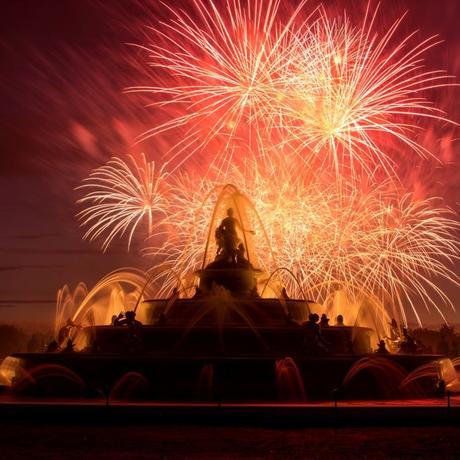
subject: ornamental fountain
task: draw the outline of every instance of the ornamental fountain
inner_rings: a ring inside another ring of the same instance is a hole
[[[158,274],[155,270],[147,274],[136,271],[120,270],[109,275],[88,292],[83,286],[78,287],[79,304],[63,299],[58,314],[62,325],[68,307],[74,308],[72,316],[56,335],[56,342],[44,353],[15,353],[2,362],[0,373],[4,387],[15,395],[93,397],[103,394],[113,400],[145,400],[161,402],[232,401],[258,403],[290,401],[298,402],[327,400],[339,392],[344,398],[363,399],[431,396],[446,389],[454,391],[459,386],[453,363],[441,355],[421,354],[403,348],[406,352],[392,353],[401,339],[393,336],[389,330],[390,318],[374,298],[362,303],[354,317],[345,309],[340,311],[339,293],[322,306],[305,298],[292,299],[275,274],[286,269],[278,268],[268,273],[258,267],[258,248],[253,241],[255,224],[263,232],[263,221],[247,198],[234,186],[226,185],[218,196],[209,226],[201,268],[178,277],[177,286],[167,298],[156,298]],[[330,326],[324,317],[332,312],[338,316]],[[317,313],[325,313],[320,325]],[[376,343],[380,341],[379,352],[375,352]],[[263,251],[270,251],[268,241]]]

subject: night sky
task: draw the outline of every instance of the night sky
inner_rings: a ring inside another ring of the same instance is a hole
[[[81,240],[83,232],[76,219],[78,193],[74,190],[91,169],[102,164],[113,155],[156,150],[152,143],[134,144],[135,137],[149,127],[151,115],[138,97],[122,93],[125,86],[142,84],[146,76],[135,72],[136,53],[126,43],[143,41],[143,32],[132,25],[142,23],[143,9],[138,3],[113,1],[100,2],[85,0],[16,0],[3,3],[0,18],[0,211],[0,322],[21,321],[48,321],[53,319],[56,291],[66,283],[74,287],[80,280],[90,286],[111,270],[125,266],[148,267],[149,260],[140,256],[136,248],[128,255],[125,240],[116,245],[106,254],[101,254],[98,245]],[[437,33],[445,42],[430,53],[430,66],[447,70],[449,74],[460,76],[460,2],[456,0],[384,0],[381,7],[385,12],[384,17],[393,20],[405,11],[410,10],[402,31],[420,29],[421,38]],[[450,132],[437,139],[437,152],[444,164],[416,166],[427,171],[416,185],[427,193],[443,196],[449,205],[458,210],[460,197],[457,132]],[[447,94],[438,93],[454,119],[460,122],[460,111],[457,107],[458,91]],[[345,2],[354,15],[360,16],[366,1]],[[429,324],[440,322],[439,316],[422,312],[422,319]],[[447,319],[460,324],[460,304],[458,313],[446,311]],[[456,304],[460,296],[460,288],[446,287]],[[337,8],[338,2],[325,1],[326,7]]]

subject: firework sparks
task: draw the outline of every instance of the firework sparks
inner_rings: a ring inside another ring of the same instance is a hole
[[[353,27],[348,19],[330,18],[322,8],[305,18],[303,1],[284,22],[280,16],[279,0],[249,2],[244,6],[234,0],[222,11],[211,2],[196,0],[190,11],[169,9],[173,19],[154,29],[159,44],[143,47],[148,51],[156,85],[129,89],[148,93],[153,98],[152,106],[165,110],[171,118],[146,132],[141,139],[184,128],[185,133],[169,154],[181,164],[196,153],[208,147],[211,164],[224,172],[228,170],[236,151],[270,157],[281,151],[285,155],[296,154],[310,166],[315,159],[332,164],[338,176],[349,170],[371,172],[378,164],[389,174],[393,174],[394,161],[387,149],[389,137],[423,157],[431,153],[416,141],[414,134],[419,128],[419,119],[448,121],[444,113],[424,97],[428,90],[449,85],[451,81],[442,71],[424,69],[423,56],[439,43],[434,36],[412,46],[415,33],[398,40],[397,31],[404,17],[399,18],[385,33],[379,34],[375,26],[378,8],[371,14],[369,5],[361,28]]]
[[[401,17],[382,33],[377,28],[378,7],[373,13],[369,5],[361,25],[357,27],[345,17],[331,17],[322,7],[307,16],[304,1],[284,14],[280,0],[249,0],[246,4],[231,0],[221,9],[210,0],[194,0],[186,10],[166,7],[171,19],[154,26],[152,44],[141,47],[149,56],[154,85],[127,89],[148,94],[158,115],[158,124],[140,136],[144,139],[167,135],[175,140],[166,155],[174,175],[166,177],[162,168],[156,175],[153,163],[126,163],[117,158],[92,173],[83,186],[90,192],[79,202],[90,206],[79,214],[82,224],[90,227],[85,236],[91,240],[104,235],[104,251],[115,237],[129,233],[128,248],[140,222],[148,220],[148,233],[155,242],[145,251],[164,263],[155,280],[163,279],[161,294],[170,294],[175,286],[185,291],[194,284],[190,278],[214,249],[205,250],[205,243],[211,234],[210,224],[223,209],[213,210],[223,183],[233,183],[251,200],[263,221],[250,209],[249,229],[255,229],[254,246],[258,249],[250,261],[270,274],[282,266],[290,271],[279,271],[283,284],[298,298],[303,292],[325,303],[336,290],[344,290],[351,298],[367,293],[382,300],[405,321],[405,308],[410,307],[418,320],[417,303],[442,311],[437,302],[449,305],[449,300],[434,280],[442,279],[459,283],[449,264],[458,259],[459,245],[456,236],[459,225],[452,213],[432,199],[422,200],[400,187],[394,166],[411,155],[418,160],[431,154],[416,135],[426,122],[450,122],[445,114],[427,98],[431,90],[452,84],[445,72],[424,68],[424,57],[438,42],[435,36],[414,44],[415,34],[400,37]],[[197,153],[205,155],[198,174],[175,171]],[[158,247],[157,223],[167,224],[168,240]],[[169,193],[162,193],[162,182]]]
[[[181,164],[196,152],[201,151],[216,139],[220,142],[219,154],[214,155],[217,167],[224,170],[233,158],[234,149],[239,141],[247,151],[256,148],[262,142],[261,133],[274,123],[270,119],[276,115],[279,100],[283,98],[282,89],[286,72],[296,54],[290,50],[295,44],[294,36],[297,17],[306,2],[303,0],[284,23],[279,20],[280,0],[248,2],[246,6],[235,0],[228,2],[223,10],[210,1],[196,0],[192,12],[170,8],[172,20],[155,29],[158,44],[144,47],[149,54],[149,64],[155,71],[156,86],[137,87],[127,90],[146,92],[155,98],[152,105],[168,110],[173,114],[170,120],[151,129],[142,135],[143,139],[183,127],[187,128],[184,137],[173,149],[172,158],[178,158]]]
[[[358,189],[354,182],[339,190],[325,181],[308,179],[304,175],[295,180],[291,166],[281,167],[263,174],[254,166],[253,171],[235,172],[232,180],[250,196],[267,230],[266,235],[258,227],[255,244],[258,253],[252,256],[255,264],[269,273],[281,267],[288,268],[294,277],[287,272],[280,272],[282,282],[291,294],[301,298],[304,293],[323,302],[337,290],[345,289],[350,299],[368,292],[385,299],[395,316],[406,318],[405,308],[409,305],[418,320],[417,304],[420,299],[427,307],[434,307],[442,316],[442,311],[437,303],[450,304],[448,298],[433,280],[442,278],[458,284],[458,278],[449,266],[459,256],[459,245],[455,235],[460,226],[449,209],[437,206],[434,200],[415,200],[412,195],[393,188],[390,180],[377,187],[370,179]],[[185,175],[176,181],[177,191],[173,195],[175,214],[170,220],[173,230],[171,240],[160,248],[149,248],[148,253],[164,258],[170,275],[164,285],[164,293],[170,292],[182,280],[184,289],[190,282],[189,275],[200,268],[203,260],[206,240],[216,197],[220,189],[216,182],[207,180],[197,181],[193,176]],[[251,226],[257,228],[257,219],[253,218]],[[272,249],[275,257],[267,257]]]
[[[116,236],[121,237],[128,233],[128,249],[130,248],[135,232],[139,229],[143,221],[146,220],[147,226],[146,236],[150,235],[155,228],[164,221],[165,213],[164,209],[166,203],[164,195],[165,179],[167,175],[163,167],[157,170],[154,162],[148,162],[143,154],[138,162],[133,156],[128,156],[128,163],[120,158],[112,158],[105,165],[94,170],[78,189],[87,191],[86,195],[77,202],[87,207],[77,214],[82,226],[89,227],[84,237],[92,241],[103,236],[102,250],[106,251]]]
[[[424,58],[428,51],[440,42],[433,36],[411,47],[414,32],[400,40],[396,35],[403,18],[399,18],[384,34],[379,33],[375,26],[378,8],[371,14],[368,6],[361,28],[353,27],[347,19],[330,19],[324,11],[320,19],[300,37],[299,63],[288,82],[290,87],[285,102],[285,127],[289,133],[285,135],[284,143],[294,141],[295,149],[300,156],[319,157],[323,162],[329,159],[338,175],[342,175],[345,170],[359,168],[370,173],[378,164],[392,176],[394,163],[388,151],[388,138],[393,138],[400,147],[406,147],[422,156],[431,155],[429,151],[416,141],[414,134],[420,129],[420,120],[426,119],[453,123],[445,117],[444,111],[435,106],[425,96],[430,89],[452,85],[450,78],[442,71],[425,69]]]
[[[158,269],[158,276],[153,280],[161,282],[160,295],[170,295],[174,288],[179,287],[181,291],[186,291],[193,286],[194,273],[201,268],[209,226],[209,220],[212,216],[215,202],[219,188],[217,183],[207,180],[190,172],[178,174],[171,176],[168,210],[168,239],[159,247],[155,244],[146,247],[144,251],[145,255],[153,257],[157,260],[163,260],[162,269]],[[155,234],[147,242],[155,242]]]
[[[435,198],[423,200],[413,198],[413,194],[405,193],[386,201],[381,201],[373,216],[375,230],[365,239],[369,244],[366,257],[369,262],[361,270],[369,282],[369,290],[376,293],[382,284],[389,298],[399,305],[401,314],[405,320],[405,313],[401,303],[409,304],[420,325],[421,323],[417,306],[419,299],[427,308],[434,307],[444,320],[442,310],[437,303],[453,306],[449,298],[438,285],[436,281],[443,279],[458,285],[458,276],[449,268],[459,257],[458,229],[459,225],[454,212],[437,204]]]

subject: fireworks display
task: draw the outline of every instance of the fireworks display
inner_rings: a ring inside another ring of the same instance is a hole
[[[422,305],[440,312],[451,301],[437,282],[441,279],[458,284],[458,277],[450,266],[459,256],[457,216],[437,198],[419,197],[408,187],[402,187],[398,173],[406,159],[434,156],[418,134],[431,123],[453,124],[443,110],[429,99],[431,91],[454,83],[444,72],[425,67],[424,56],[439,42],[435,36],[417,42],[415,34],[401,34],[402,17],[382,31],[377,20],[379,12],[368,5],[364,19],[356,24],[346,15],[332,16],[323,8],[311,9],[305,1],[282,9],[280,0],[231,0],[223,6],[212,1],[194,0],[186,7],[164,6],[170,18],[158,22],[149,29],[150,41],[135,48],[148,55],[152,84],[127,88],[128,92],[145,92],[158,116],[139,139],[161,144],[163,157],[155,161],[115,158],[93,171],[80,188],[87,193],[78,202],[86,208],[78,214],[81,224],[88,228],[84,238],[101,240],[105,251],[115,237],[127,237],[129,248],[137,235],[156,266],[162,264],[163,295],[169,295],[177,285],[183,293],[192,286],[191,275],[202,267],[215,203],[224,184],[232,183],[251,200],[260,220],[250,210],[255,249],[254,264],[269,274],[280,268],[288,269],[278,275],[292,297],[310,297],[324,303],[335,291],[346,290],[349,296],[368,294],[378,297],[392,315],[406,321],[407,310],[418,320]],[[158,234],[160,224],[168,237],[160,245]]]
[[[397,147],[423,155],[430,155],[429,151],[415,140],[414,134],[423,118],[430,118],[447,121],[443,112],[424,97],[429,89],[448,85],[449,79],[443,72],[425,70],[423,62],[423,55],[438,43],[433,36],[412,47],[408,45],[412,35],[397,39],[401,17],[384,32],[378,31],[375,25],[378,9],[371,13],[368,9],[360,27],[355,27],[345,18],[329,18],[324,11],[308,32],[298,39],[301,44],[297,66],[288,83],[290,93],[283,99],[284,127],[292,138],[296,153],[310,161],[311,156],[316,156],[335,168],[338,174],[345,174],[348,168],[353,172],[357,169],[369,173],[377,166],[381,166],[390,176],[393,172],[393,164],[388,139],[392,139]]]
[[[172,20],[154,27],[152,41],[157,44],[145,46],[155,85],[130,88],[151,95],[152,106],[166,110],[170,119],[144,132],[140,139],[181,130],[184,134],[168,154],[169,159],[184,163],[197,152],[210,148],[212,165],[225,173],[231,163],[251,153],[272,163],[276,151],[289,156],[298,155],[309,167],[315,162],[335,168],[338,176],[359,169],[369,172],[378,164],[391,176],[394,167],[388,139],[394,138],[395,148],[405,148],[421,155],[430,155],[429,151],[415,139],[414,133],[420,129],[420,120],[424,118],[448,121],[442,111],[426,98],[429,89],[448,85],[451,80],[441,71],[425,69],[423,59],[428,50],[439,43],[434,36],[412,46],[408,45],[414,34],[397,38],[402,17],[383,33],[375,25],[378,7],[373,13],[368,9],[360,27],[354,27],[346,17],[330,18],[321,7],[307,15],[305,2],[300,2],[287,18],[279,0],[241,2],[234,0],[221,7],[203,0],[197,0],[190,9],[171,9]]]
[[[79,188],[86,191],[86,195],[77,202],[86,205],[85,209],[78,214],[81,224],[89,227],[84,237],[92,240],[102,236],[104,240],[102,247],[104,251],[108,248],[114,238],[118,236],[128,235],[128,250],[131,244],[135,232],[145,219],[147,226],[147,235],[151,234],[154,229],[158,224],[156,217],[161,221],[165,214],[164,208],[165,203],[162,191],[162,185],[166,175],[161,168],[156,172],[154,162],[148,162],[143,154],[139,162],[132,157],[128,157],[129,163],[119,158],[113,158],[105,165],[94,170]]]
[[[414,198],[412,194],[394,190],[390,181],[376,186],[367,180],[359,189],[354,182],[339,193],[333,186],[304,178],[292,179],[294,172],[288,167],[261,174],[257,168],[235,176],[232,182],[250,197],[263,222],[264,233],[254,218],[256,257],[254,264],[269,274],[278,268],[288,268],[280,276],[290,295],[301,298],[304,294],[323,303],[337,289],[345,290],[351,298],[368,293],[378,295],[391,310],[394,316],[404,316],[404,306],[411,308],[418,320],[417,302],[421,300],[426,306],[435,308],[442,315],[437,303],[450,304],[449,299],[432,280],[436,278],[444,278],[456,283],[458,278],[447,266],[458,257],[458,243],[455,236],[459,226],[452,211],[437,204],[435,199],[422,200]],[[165,293],[170,293],[182,275],[182,289],[191,281],[189,275],[201,268],[207,237],[217,195],[222,187],[207,180],[201,182],[189,176],[176,178],[176,189],[172,196],[174,212],[171,217],[171,239],[160,248],[151,248],[146,251],[151,255],[164,256],[170,275],[164,285]]]
[[[169,120],[145,132],[142,139],[183,127],[186,133],[172,149],[173,157],[182,163],[193,154],[206,148],[216,137],[219,145],[214,156],[218,167],[224,170],[232,160],[236,142],[241,140],[246,151],[259,146],[265,132],[273,123],[273,118],[281,107],[279,103],[293,59],[298,57],[294,50],[296,39],[294,25],[297,14],[304,5],[302,1],[289,20],[283,26],[277,19],[280,1],[257,1],[248,3],[246,7],[234,0],[223,9],[210,2],[193,2],[194,9],[190,14],[185,10],[171,8],[172,20],[155,29],[158,44],[145,48],[149,55],[149,64],[155,71],[155,86],[131,87],[131,91],[147,92],[154,97],[153,106],[172,108],[171,113],[178,113]],[[215,144],[210,147],[216,149]]]

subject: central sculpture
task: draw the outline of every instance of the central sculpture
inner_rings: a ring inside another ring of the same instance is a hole
[[[217,246],[217,257],[222,256],[230,260],[235,263],[237,262],[237,247],[239,240],[236,229],[237,227],[241,228],[240,222],[234,217],[234,211],[232,207],[227,210],[227,217],[225,217],[217,228],[215,233]]]
[[[56,391],[65,394],[100,395],[103,388],[110,389],[106,399],[138,397],[161,401],[244,401],[248,402],[326,400],[339,388],[346,397],[362,399],[368,397],[403,397],[409,392],[408,382],[422,369],[431,369],[432,375],[442,380],[445,389],[454,389],[458,381],[452,362],[440,356],[414,353],[410,337],[405,332],[405,345],[398,354],[388,353],[385,347],[385,337],[364,324],[348,323],[348,316],[338,315],[336,324],[330,326],[325,309],[319,322],[320,305],[302,298],[290,298],[281,281],[273,282],[273,274],[280,273],[281,268],[276,268],[269,274],[261,269],[267,266],[266,258],[273,257],[263,223],[254,206],[235,186],[227,184],[218,195],[207,231],[201,270],[191,272],[193,294],[189,297],[180,295],[181,282],[169,298],[155,298],[142,302],[142,325],[135,317],[135,311],[126,310],[109,324],[89,324],[100,302],[72,318],[65,328],[67,346],[62,349],[49,347],[46,353],[17,353],[7,358],[2,366],[10,389],[17,394],[56,395]],[[430,376],[424,395],[434,395],[441,387]],[[379,340],[377,353],[373,353],[372,337]],[[371,320],[375,327],[377,317],[375,313]],[[69,338],[71,329],[75,335]],[[81,345],[73,347],[75,341]]]
[[[255,269],[249,261],[248,250],[243,241],[247,240],[245,233],[249,233],[253,234],[256,232],[244,228],[242,222],[235,215],[234,207],[230,207],[226,209],[226,214],[214,231],[216,250],[216,254],[214,260],[205,266],[199,273],[200,281],[199,288],[201,293],[205,294],[213,292],[216,286],[223,287],[233,295],[247,297],[258,297],[256,276],[260,271]],[[237,213],[239,217],[242,211],[235,202],[237,209]],[[232,189],[231,197],[234,198],[236,194]]]
[[[217,248],[216,256],[216,260],[221,259],[227,260],[227,261],[240,266],[247,266],[250,264],[245,257],[245,253],[246,251],[244,245],[238,237],[237,228],[241,231],[247,231],[243,229],[239,220],[234,217],[234,212],[233,208],[227,208],[227,217],[225,217],[215,231],[216,244]]]

